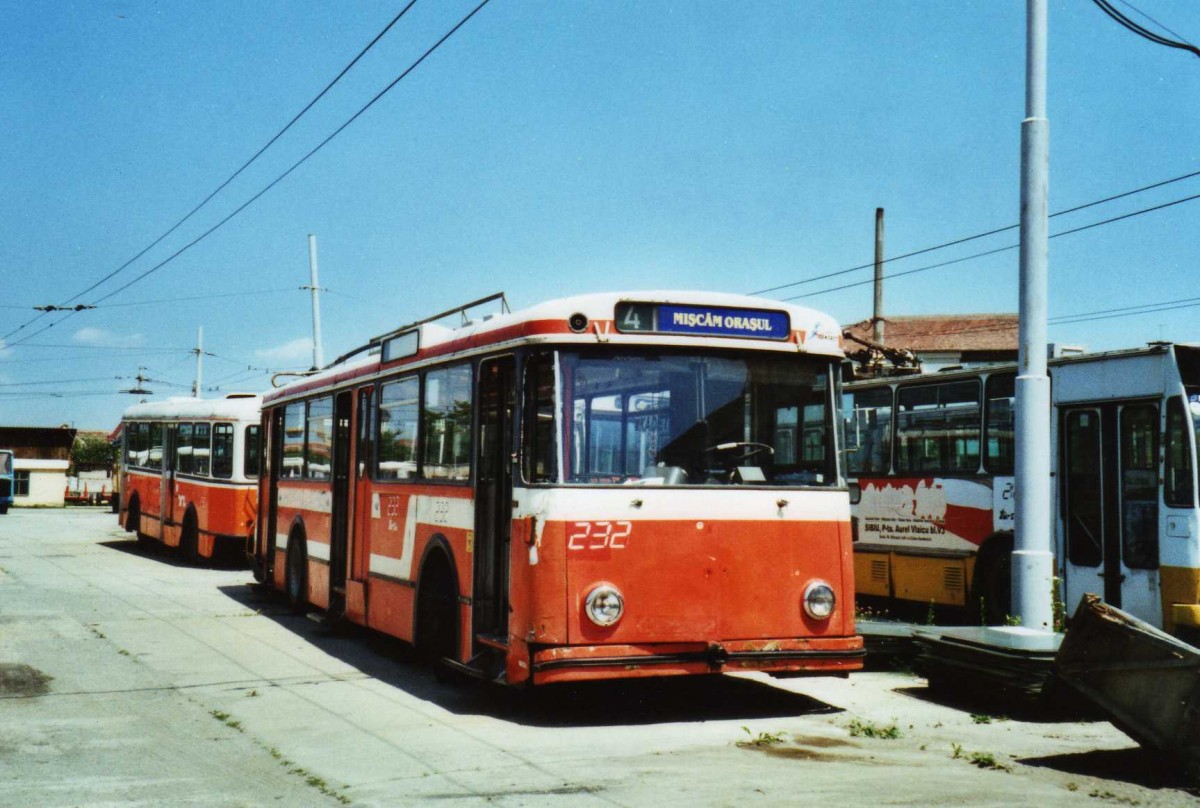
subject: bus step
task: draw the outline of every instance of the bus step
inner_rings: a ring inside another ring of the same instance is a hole
[[[509,647],[507,637],[498,635],[493,635],[477,634],[475,640],[480,644],[492,648],[504,651],[507,651]]]
[[[473,679],[484,680],[488,679],[488,675],[485,670],[472,664],[478,658],[473,658],[469,663],[463,663],[447,658],[442,658],[438,664],[440,669],[456,675]],[[443,681],[443,676],[439,672],[438,679]]]

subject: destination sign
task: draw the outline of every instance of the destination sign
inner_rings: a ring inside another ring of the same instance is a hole
[[[623,302],[616,306],[615,324],[618,331],[630,333],[653,333],[699,335],[785,340],[790,335],[790,319],[785,311],[741,309],[725,307],[670,304],[648,304]]]

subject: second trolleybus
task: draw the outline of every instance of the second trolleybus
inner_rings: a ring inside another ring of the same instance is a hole
[[[1051,359],[1053,525],[1059,596],[1072,609],[1086,592],[1101,595],[1105,601],[1170,632],[1200,637],[1200,524],[1195,471],[1200,412],[1200,347],[1158,342],[1142,348]],[[1014,513],[1014,393],[1016,368],[1010,364],[846,384],[848,472],[852,479],[857,591],[862,596],[964,608],[969,615],[993,624],[1004,620],[1010,608]]]
[[[839,330],[833,320],[813,310],[738,296],[691,293],[638,293],[577,296],[447,329],[433,319],[384,335],[320,372],[264,396],[265,463],[254,565],[258,577],[284,592],[297,611],[312,607],[413,643],[428,658],[463,673],[514,684],[730,671],[843,674],[862,666],[863,642],[855,633],[848,497],[838,453]]]
[[[233,393],[224,399],[177,398],[135,405],[123,413],[119,521],[128,532],[136,533],[139,543],[147,547],[159,544],[177,548],[183,558],[191,562],[216,559],[244,563],[246,550],[255,526],[260,443],[261,395]]]

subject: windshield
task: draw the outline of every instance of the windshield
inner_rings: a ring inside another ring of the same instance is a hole
[[[0,452],[0,475],[8,476],[12,476],[12,454],[8,452]]]
[[[768,356],[632,353],[619,355],[564,352],[559,356],[561,410],[571,427],[563,430],[565,482],[575,484],[835,486],[839,483],[833,441],[831,380],[837,366],[825,361],[792,356]]]

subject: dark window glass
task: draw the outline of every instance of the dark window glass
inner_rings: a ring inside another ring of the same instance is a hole
[[[423,476],[430,479],[464,481],[470,479],[470,456],[472,415],[471,400],[471,368],[469,364],[429,371],[425,376],[422,415]]]
[[[1014,420],[1015,374],[990,375],[986,384],[986,439],[987,451],[985,463],[988,472],[998,475],[1010,475],[1014,473],[1015,463]]]
[[[245,443],[243,475],[248,478],[258,478],[260,471],[261,447],[259,425],[253,425],[245,428]]]
[[[980,385],[978,381],[970,380],[900,388],[897,394],[898,411],[896,429],[897,452],[896,471],[901,474],[930,474],[935,473],[958,474],[978,472],[980,463],[980,438],[981,418]]]
[[[160,422],[153,422],[148,424],[148,447],[145,465],[150,468],[158,469],[162,468],[164,438],[164,425]]]
[[[307,429],[304,469],[305,479],[324,480],[329,479],[331,475],[331,452],[333,429],[333,398],[326,396],[308,402]]]
[[[227,423],[218,423],[213,425],[212,436],[212,456],[211,471],[213,477],[227,479],[233,477],[234,425]]]
[[[373,444],[375,411],[374,400],[374,388],[360,390],[358,396],[358,432],[356,450],[357,475],[360,479],[367,475],[367,469],[372,468],[372,448]]]
[[[1103,495],[1101,487],[1101,433],[1099,412],[1094,410],[1072,411],[1065,417],[1065,450],[1067,455],[1066,482],[1066,504],[1064,516],[1068,557],[1074,566],[1098,567],[1103,559]]]
[[[13,472],[13,497],[28,497],[30,494],[30,470],[17,470]]]
[[[1178,396],[1168,400],[1167,421],[1165,440],[1164,499],[1166,504],[1171,507],[1190,508],[1194,506],[1194,473],[1191,447],[1192,425],[1185,410],[1183,398]]]
[[[526,482],[534,483],[551,481],[557,477],[555,446],[556,429],[554,355],[543,355],[530,358],[525,367],[524,398],[524,418],[523,439],[525,443],[522,454],[522,475]]]
[[[193,473],[192,441],[193,423],[181,423],[177,425],[175,447],[176,456],[175,461],[175,467],[178,472],[185,474]]]
[[[1121,442],[1121,460],[1122,554],[1125,565],[1132,569],[1156,569],[1158,565],[1158,482],[1157,465],[1158,407],[1152,404],[1126,405],[1122,408],[1120,420]]]
[[[891,441],[891,431],[893,415],[892,390],[889,386],[871,389],[855,390],[849,393],[845,413],[847,417],[846,432],[848,467],[850,474],[886,474],[890,469]]]
[[[379,426],[379,437],[377,449],[377,475],[379,479],[411,479],[417,475],[417,447],[419,416],[419,395],[420,385],[417,376],[385,384],[380,387]]]

